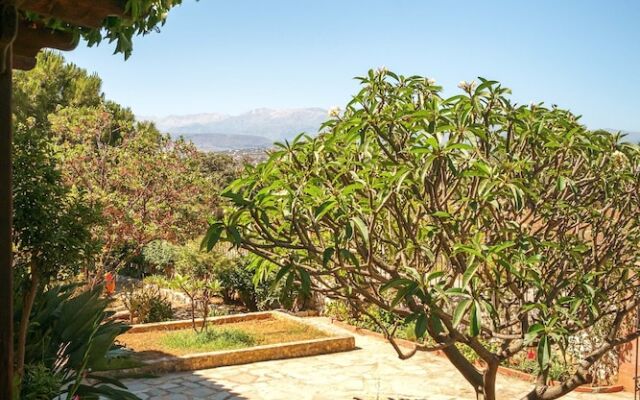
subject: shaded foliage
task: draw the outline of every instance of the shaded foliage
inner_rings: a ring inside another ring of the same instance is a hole
[[[78,291],[75,285],[52,287],[36,299],[31,318],[32,322],[28,330],[26,358],[29,372],[23,390],[23,398],[31,398],[34,390],[44,390],[42,383],[36,387],[29,385],[36,378],[35,373],[43,380],[48,380],[47,390],[57,390],[56,394],[65,395],[68,400],[77,395],[88,398],[99,395],[112,399],[137,399],[137,397],[126,392],[123,385],[117,381],[92,374],[94,368],[104,362],[105,356],[111,348],[116,337],[130,329],[125,324],[107,320],[113,312],[106,311],[109,301],[100,297],[101,287],[88,291]],[[54,389],[55,381],[62,383]],[[91,379],[94,383],[87,383],[86,378]],[[47,379],[47,370],[52,374]]]

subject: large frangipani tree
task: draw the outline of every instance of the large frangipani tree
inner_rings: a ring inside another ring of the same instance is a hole
[[[636,276],[640,257],[640,152],[637,146],[621,143],[618,135],[588,131],[571,112],[554,107],[514,105],[508,98],[509,91],[496,82],[461,83],[462,93],[446,99],[432,80],[421,77],[402,77],[382,69],[360,79],[363,88],[341,112],[335,112],[316,138],[302,136],[277,148],[266,161],[248,170],[225,192],[231,204],[222,218],[211,223],[204,243],[211,248],[221,238],[260,256],[264,261],[257,274],[276,268],[279,278],[301,283],[331,297],[345,300],[364,313],[371,304],[415,323],[416,336],[428,338],[412,352],[405,353],[393,342],[393,329],[385,332],[402,359],[419,350],[442,350],[482,399],[496,399],[495,383],[498,366],[533,346],[537,349],[539,377],[525,399],[555,399],[590,381],[590,367],[608,351],[639,336],[640,331],[623,328],[623,321],[640,303]],[[573,374],[561,384],[551,386],[548,377],[551,357],[573,336],[599,323],[606,329],[600,346],[574,364]],[[485,365],[481,369],[459,350],[460,343],[470,348]]]

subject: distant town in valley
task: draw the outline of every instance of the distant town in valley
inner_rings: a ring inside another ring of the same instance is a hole
[[[203,151],[228,153],[236,158],[248,157],[252,159],[264,154],[264,150],[272,147],[274,142],[290,139],[303,132],[311,134],[315,134],[327,117],[327,110],[322,108],[275,109],[261,108],[237,115],[232,115],[213,113],[160,117],[139,116],[138,120],[146,120],[154,122],[161,131],[169,133],[173,138],[183,137],[187,140],[192,141],[197,148]]]

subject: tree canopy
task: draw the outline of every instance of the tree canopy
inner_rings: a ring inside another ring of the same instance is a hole
[[[587,130],[571,112],[540,104],[518,105],[509,101],[509,90],[495,81],[461,82],[462,93],[446,99],[432,79],[417,76],[403,77],[382,69],[359,79],[363,87],[342,112],[335,112],[317,137],[301,136],[278,147],[265,162],[247,170],[224,194],[231,203],[224,216],[210,225],[204,244],[210,247],[222,239],[260,256],[264,261],[256,274],[272,271],[288,282],[297,281],[333,298],[344,299],[364,314],[371,304],[415,324],[415,334],[426,341],[414,350],[442,350],[483,399],[494,399],[497,366],[533,345],[537,350],[538,380],[527,399],[555,399],[590,380],[590,367],[609,350],[640,335],[639,331],[622,329],[624,318],[640,304],[639,286],[631,277],[637,275],[640,261],[640,149],[621,140],[620,136]],[[597,324],[604,324],[602,344],[573,364],[573,375],[559,386],[549,386],[550,359],[563,350],[570,336],[590,331]],[[458,346],[467,346],[487,367],[478,369]],[[394,331],[381,325],[401,357],[411,357],[393,343]]]
[[[82,193],[87,204],[101,209],[103,223],[93,225],[92,236],[101,243],[102,250],[98,265],[113,268],[137,255],[148,242],[161,239],[182,243],[197,236],[206,225],[207,212],[217,204],[217,180],[226,170],[224,161],[218,166],[219,172],[215,172],[211,162],[212,156],[201,153],[191,143],[160,133],[152,123],[136,121],[130,110],[105,99],[102,93],[100,78],[64,61],[63,57],[53,52],[43,52],[38,57],[38,64],[31,72],[17,72],[14,80],[16,122],[23,125],[27,120],[39,133],[40,145],[49,147],[49,155],[58,164],[57,171],[63,185]]]

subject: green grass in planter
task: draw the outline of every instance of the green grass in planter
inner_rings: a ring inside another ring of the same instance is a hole
[[[213,329],[209,329],[198,333],[194,331],[182,331],[167,333],[162,339],[162,344],[169,348],[199,351],[213,351],[235,349],[249,347],[255,345],[256,339],[251,335],[243,331],[234,329]]]

